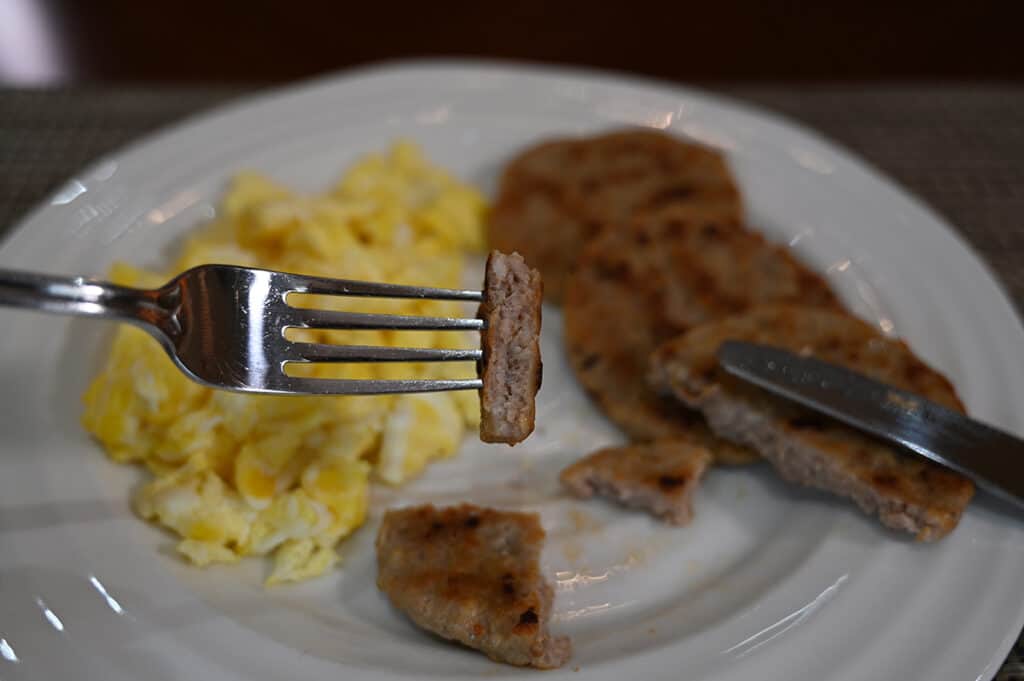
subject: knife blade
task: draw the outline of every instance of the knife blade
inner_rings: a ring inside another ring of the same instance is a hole
[[[952,469],[973,480],[978,487],[1024,509],[1024,440],[979,422],[908,391],[899,389],[837,365],[770,346],[737,341],[726,341],[719,347],[718,360],[725,371],[760,388],[899,446]]]

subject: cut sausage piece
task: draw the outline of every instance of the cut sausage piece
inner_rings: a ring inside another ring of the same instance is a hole
[[[969,480],[922,457],[905,453],[855,430],[780,399],[727,375],[717,364],[717,351],[722,342],[733,339],[772,345],[841,365],[893,386],[916,393],[945,407],[964,412],[950,381],[916,357],[905,343],[883,336],[875,328],[847,314],[832,310],[781,305],[756,308],[747,313],[700,326],[661,347],[652,358],[651,382],[657,388],[669,391],[689,406],[700,409],[716,434],[756,449],[786,480],[821,489],[852,500],[866,513],[877,514],[884,526],[913,533],[919,541],[934,541],[946,535],[956,526],[975,489]]]
[[[539,342],[543,288],[539,273],[529,267],[518,253],[504,254],[493,250],[487,260],[483,299],[477,315],[487,323],[482,335],[483,358],[480,369],[483,386],[480,392],[481,410],[480,436],[482,441],[515,444],[525,439],[533,431],[535,418],[535,396],[541,385],[542,367]]]
[[[692,499],[694,492],[712,458],[708,449],[686,441],[664,440],[650,443],[602,449],[574,463],[561,472],[560,479],[563,485],[577,497],[588,498],[595,495],[609,498],[629,507],[645,510],[671,524],[678,525],[688,524],[692,516]]]
[[[441,509],[430,505],[391,510],[385,514],[376,541],[378,568],[378,587],[417,625],[440,636],[481,651],[492,659],[514,665],[553,668],[561,666],[571,655],[570,639],[549,634],[547,625],[553,603],[553,589],[539,571],[539,559],[545,535],[537,514],[508,512],[465,504]]]

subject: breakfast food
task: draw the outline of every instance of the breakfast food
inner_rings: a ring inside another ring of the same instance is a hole
[[[505,254],[492,250],[486,264],[483,299],[477,315],[487,323],[482,335],[483,359],[480,364],[480,373],[483,384],[480,394],[480,433],[482,441],[515,444],[525,439],[533,431],[535,416],[535,396],[541,386],[542,368],[539,342],[543,288],[539,273],[529,267],[518,253]]]
[[[479,650],[494,660],[515,665],[548,668],[560,667],[571,655],[571,643],[567,637],[550,635],[547,625],[553,601],[553,589],[540,572],[538,562],[545,535],[536,514],[507,512],[465,504],[441,509],[430,505],[387,511],[376,538],[379,589],[418,626],[445,638]]]
[[[836,297],[822,279],[793,258],[789,251],[747,230],[734,217],[687,206],[675,206],[634,219],[616,230],[607,230],[585,248],[568,283],[564,305],[566,345],[576,376],[606,414],[635,440],[690,439],[708,446],[719,463],[743,463],[755,458],[752,450],[716,441],[698,417],[652,391],[645,382],[649,354],[662,343],[695,326],[767,302],[789,302],[838,307]]]
[[[153,475],[133,495],[137,514],[179,536],[178,551],[195,565],[235,561],[244,556],[274,556],[267,584],[306,579],[325,572],[338,560],[335,545],[364,522],[371,478],[394,485],[417,476],[430,461],[455,454],[465,434],[479,425],[478,397],[471,391],[393,396],[305,397],[254,396],[207,389],[184,377],[154,340],[140,330],[124,325],[118,332],[105,365],[84,396],[83,423],[116,462],[145,464]],[[231,184],[212,223],[188,238],[170,272],[150,273],[122,265],[115,266],[110,278],[121,285],[160,286],[171,274],[202,263],[215,262],[361,280],[461,288],[464,253],[482,251],[485,202],[479,193],[428,162],[412,144],[398,144],[385,153],[366,156],[349,169],[337,185],[321,194],[303,196],[253,173],[238,175]],[[324,343],[447,348],[475,346],[475,334],[453,332],[294,330],[294,339]],[[314,364],[296,371],[324,378],[467,378],[476,374],[472,363]],[[448,317],[463,315],[457,301],[317,297],[295,302],[327,309]]]
[[[490,246],[506,252],[517,250],[543,274],[546,295],[553,303],[562,301],[566,278],[583,246],[607,227],[615,228],[638,213],[675,205],[687,205],[710,210],[737,219],[743,214],[739,192],[722,155],[709,147],[648,128],[618,131],[586,138],[557,139],[539,144],[520,154],[506,166],[488,226]]]
[[[718,435],[754,448],[775,467],[783,478],[852,499],[865,512],[877,514],[885,526],[913,533],[921,541],[935,541],[954,529],[975,488],[969,480],[921,457],[900,452],[886,444],[731,378],[717,365],[716,352],[723,341],[731,339],[770,344],[841,365],[961,412],[963,408],[949,380],[918,359],[905,343],[885,337],[869,324],[837,311],[794,306],[768,306],[696,328],[662,346],[652,358],[651,382],[701,412]]]
[[[564,469],[560,475],[561,483],[575,496],[582,498],[601,496],[614,500],[628,507],[643,509],[671,524],[682,525],[688,524],[692,516],[692,496],[711,459],[709,451],[703,447],[684,441],[656,441],[651,443],[601,449]]]

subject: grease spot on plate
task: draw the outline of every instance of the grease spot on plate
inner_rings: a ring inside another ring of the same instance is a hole
[[[576,508],[571,508],[568,513],[573,532],[579,533],[584,532],[595,532],[603,529],[603,525],[587,513]]]

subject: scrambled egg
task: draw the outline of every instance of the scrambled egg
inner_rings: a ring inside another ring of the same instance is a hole
[[[453,455],[466,429],[479,426],[479,408],[475,392],[393,396],[307,397],[256,396],[209,390],[185,378],[146,333],[128,326],[120,327],[105,367],[84,395],[83,423],[117,463],[142,462],[154,475],[134,496],[137,514],[180,535],[178,551],[196,566],[233,562],[246,555],[273,555],[273,567],[266,584],[303,580],[323,573],[337,563],[336,545],[365,521],[371,477],[396,485],[415,477],[431,460]],[[173,271],[205,263],[236,264],[331,277],[460,288],[464,253],[482,251],[485,202],[478,192],[428,162],[414,145],[398,143],[385,153],[361,158],[330,191],[318,195],[299,195],[255,173],[236,176],[213,223],[187,240]],[[452,332],[291,330],[292,340],[389,346],[472,347],[479,340]],[[396,364],[326,364],[303,367],[302,375],[338,378],[449,378],[473,376],[472,363]],[[306,296],[300,304],[331,309],[456,317],[464,312],[456,302]],[[155,288],[170,277],[117,263],[109,278],[124,285]]]

